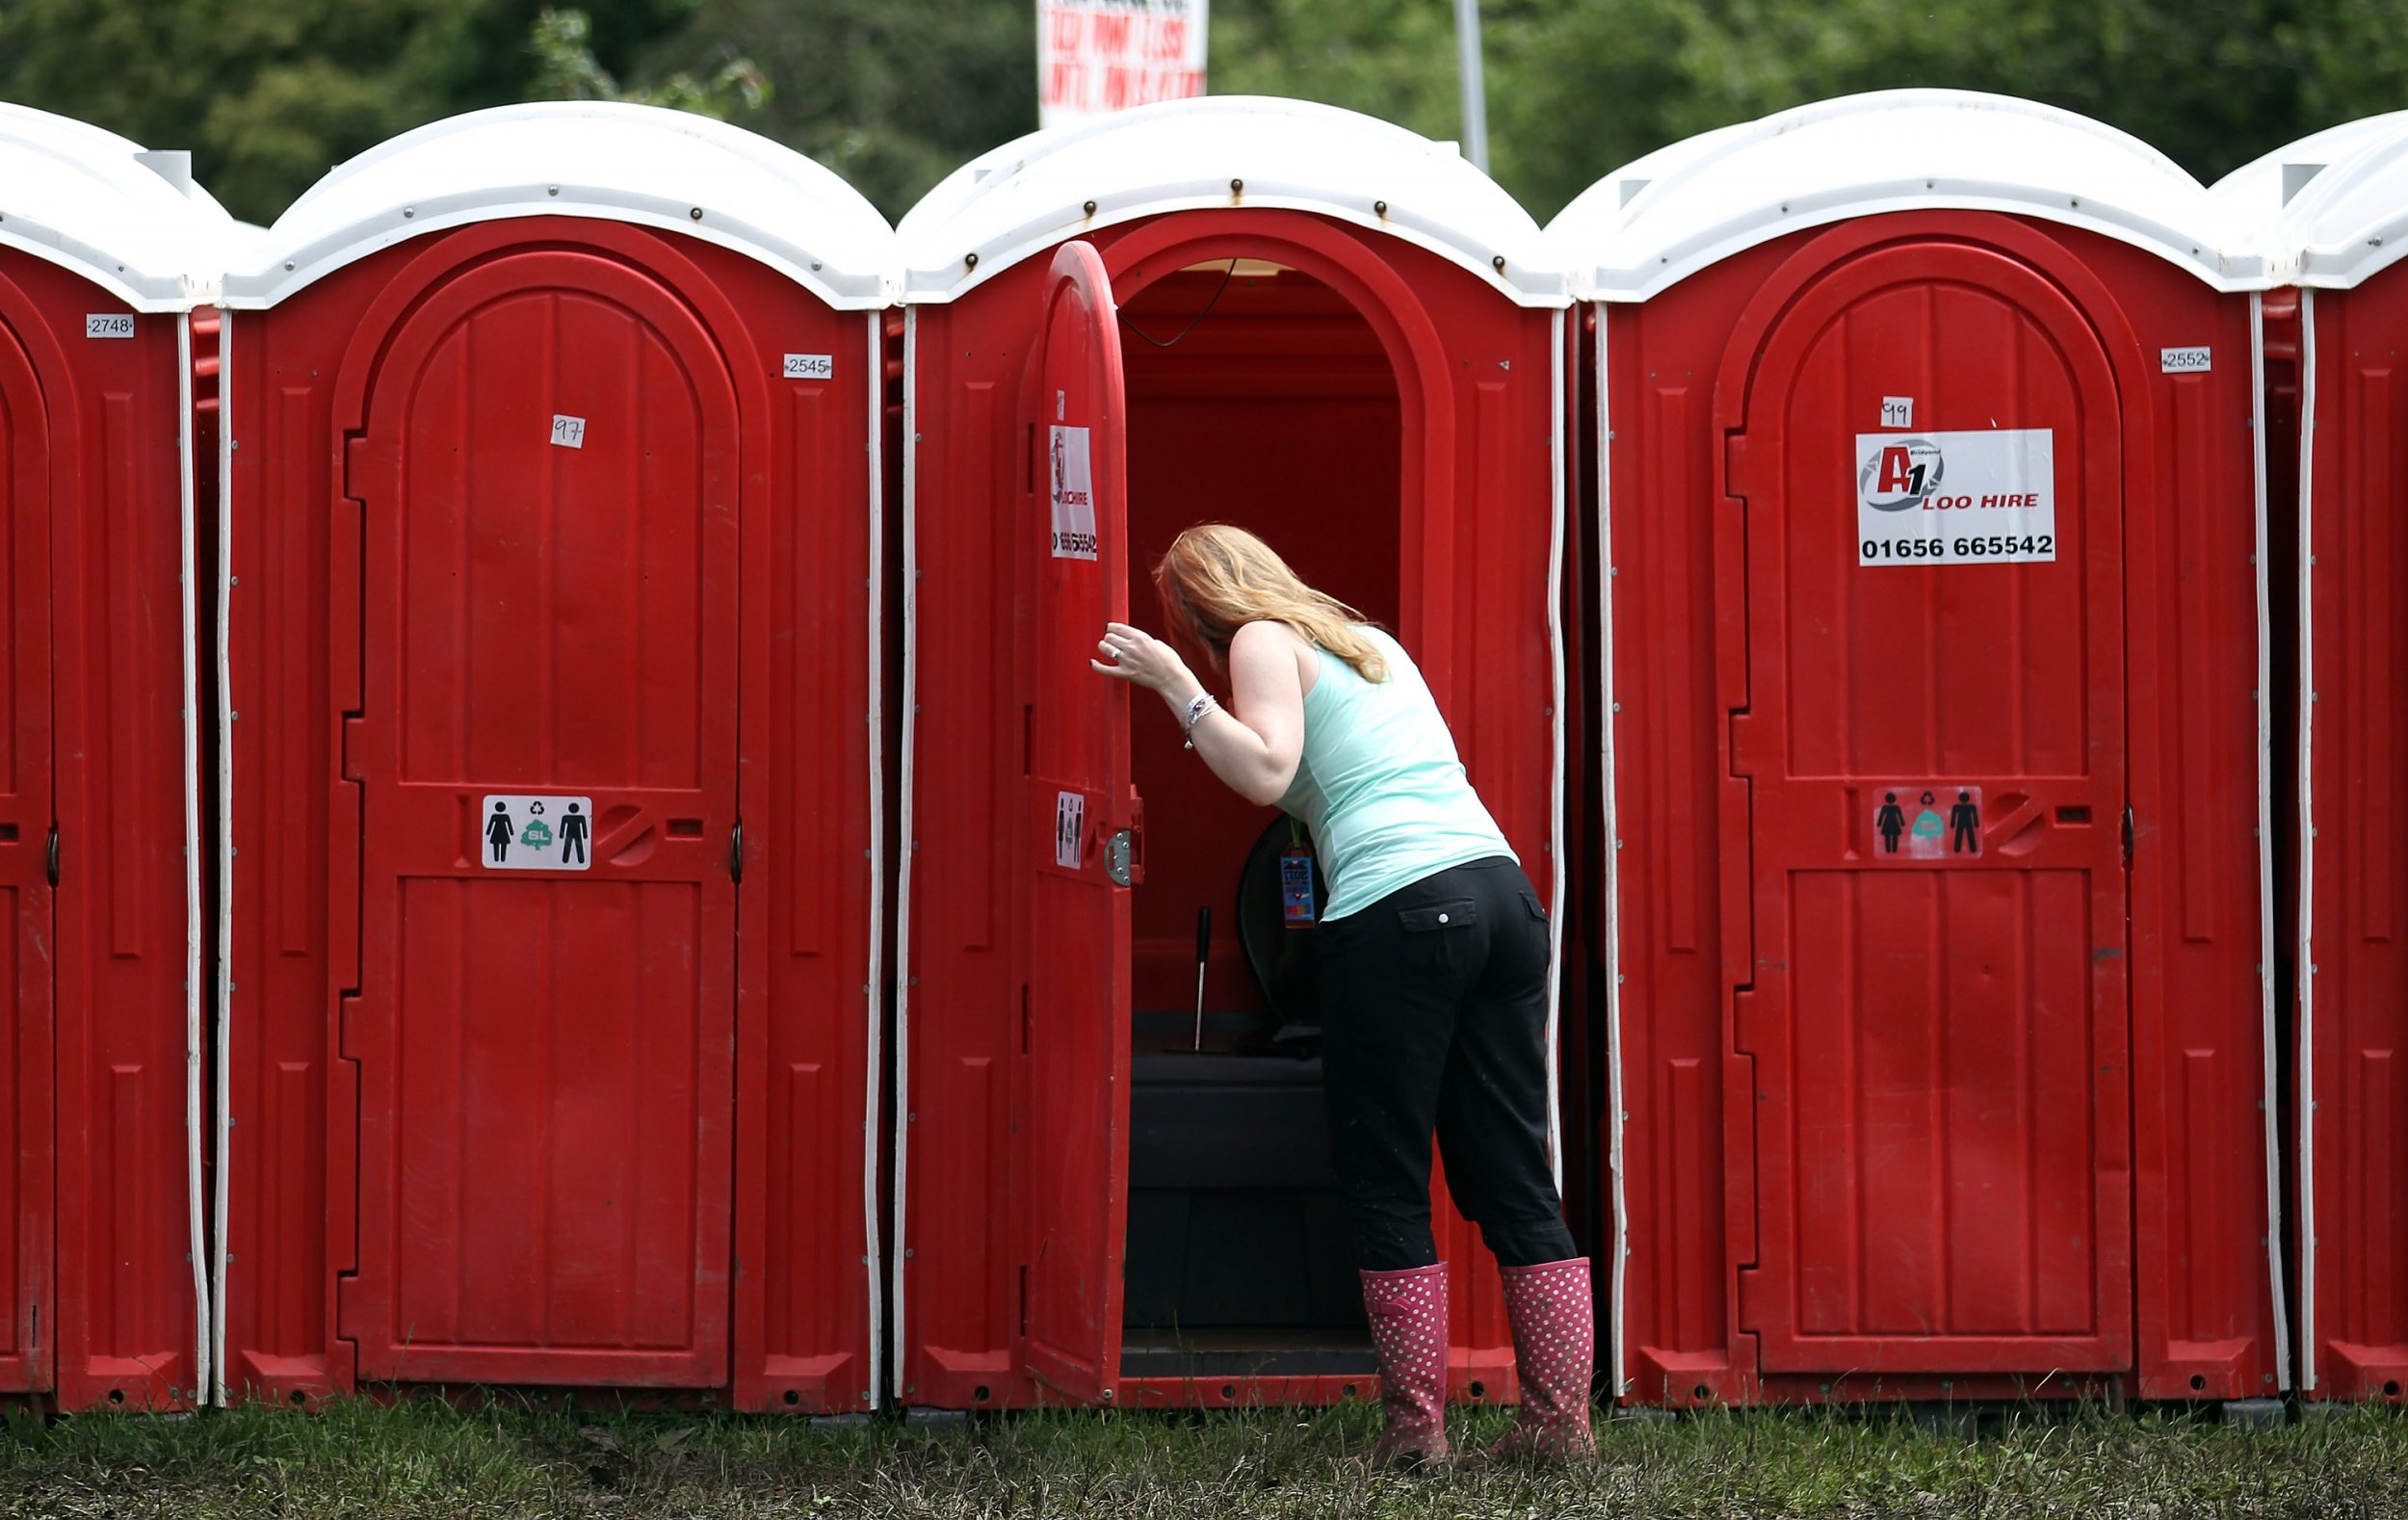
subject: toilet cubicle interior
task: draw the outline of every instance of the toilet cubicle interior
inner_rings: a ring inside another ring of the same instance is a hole
[[[1291,839],[1281,815],[1214,782],[1150,696],[1132,715],[1133,775],[1147,809],[1144,886],[1134,895],[1132,1112],[1123,1372],[1202,1370],[1217,1351],[1243,1360],[1230,1368],[1305,1374],[1367,1370],[1368,1350],[1346,1226],[1330,1171],[1315,1046],[1309,928],[1287,928],[1278,911],[1278,852]],[[1127,296],[1121,313],[1128,397],[1131,608],[1141,626],[1165,631],[1149,575],[1175,535],[1193,522],[1225,521],[1260,534],[1308,581],[1393,629],[1399,602],[1400,426],[1397,380],[1375,333],[1339,294],[1296,269],[1243,258],[1196,264]]]

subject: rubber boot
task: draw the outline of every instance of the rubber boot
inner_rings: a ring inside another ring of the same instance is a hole
[[[1384,1428],[1370,1457],[1374,1466],[1416,1466],[1446,1461],[1449,1452],[1444,1424],[1448,1304],[1445,1263],[1423,1268],[1386,1271],[1362,1271],[1360,1274],[1381,1392]]]
[[[1594,1312],[1588,1259],[1579,1258],[1546,1264],[1501,1268],[1505,1297],[1514,1341],[1521,1401],[1515,1426],[1483,1454],[1489,1459],[1558,1462],[1590,1457],[1596,1453],[1590,1411],[1590,1388],[1594,1363]]]

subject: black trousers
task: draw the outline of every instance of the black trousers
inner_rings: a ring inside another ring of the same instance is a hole
[[[1316,930],[1324,1078],[1335,1167],[1350,1205],[1361,1268],[1382,1271],[1427,1266],[1438,1260],[1430,1223],[1429,1183],[1434,1131],[1454,1199],[1505,1266],[1523,1266],[1570,1258],[1578,1253],[1562,1217],[1546,1152],[1548,1081],[1545,1037],[1549,925],[1527,877],[1510,859],[1499,856],[1445,870]]]

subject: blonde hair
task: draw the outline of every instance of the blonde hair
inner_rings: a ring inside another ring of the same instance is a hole
[[[1386,661],[1361,629],[1369,620],[1354,609],[1306,585],[1266,542],[1246,530],[1224,524],[1209,523],[1191,527],[1181,533],[1155,567],[1154,582],[1173,637],[1208,654],[1216,667],[1222,666],[1237,629],[1251,621],[1276,621],[1345,662],[1369,683],[1383,683],[1388,675]]]

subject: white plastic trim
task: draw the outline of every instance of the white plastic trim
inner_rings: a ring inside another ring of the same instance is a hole
[[[893,304],[896,266],[893,231],[865,198],[832,172],[785,147],[727,123],[658,108],[596,102],[546,102],[470,113],[406,133],[333,170],[286,211],[224,278],[226,303],[241,309],[266,308],[346,265],[409,239],[479,222],[540,216],[589,217],[654,227],[721,246],[776,269],[835,309],[871,310]]]
[[[892,1117],[891,1392],[898,1402],[903,1402],[906,1361],[904,1266],[908,1219],[910,1085],[909,1004],[913,984],[910,924],[916,855],[915,812],[916,786],[918,554],[916,507],[918,433],[917,367],[918,313],[904,308],[902,524],[903,640],[897,852],[895,1037]]]
[[[1550,455],[1551,464],[1551,536],[1545,600],[1551,663],[1550,945],[1546,1042],[1549,1153],[1557,1196],[1561,1203],[1564,1171],[1560,1090],[1560,1002],[1568,874],[1566,862],[1566,717],[1567,674],[1562,616],[1567,504],[1566,417],[1563,404],[1569,311],[1557,311],[1551,322]]]
[[[1618,195],[1584,194],[1549,229],[1549,257],[1571,271],[1576,295],[1602,301],[1643,301],[1716,262],[1791,232],[1891,211],[1994,210],[2079,226],[2157,254],[2221,291],[2259,289],[2271,284],[2255,240],[2186,173],[2159,151],[2103,123],[2039,103],[1969,92],[1908,89],[1850,96],[1782,112],[1688,149],[1677,144],[1608,180],[1648,179],[1623,205]]]
[[[1596,347],[1598,596],[1598,642],[1601,677],[1600,753],[1603,844],[1604,968],[1607,1011],[1606,1041],[1609,1156],[1613,1228],[1610,1300],[1611,1389],[1617,1399],[1632,1390],[1627,1369],[1627,1275],[1630,1251],[1625,1174],[1625,1112],[1623,1103],[1619,897],[1620,843],[1616,806],[1615,734],[1619,712],[1615,692],[1612,531],[1610,452],[1613,439],[1610,412],[1609,325],[1600,311]]]
[[[1302,211],[1397,236],[1465,269],[1516,304],[1545,308],[1568,304],[1566,282],[1544,254],[1539,231],[1520,205],[1452,148],[1374,118],[1322,105],[1269,97],[1206,96],[1118,113],[1010,143],[949,175],[900,224],[903,300],[915,304],[950,302],[1003,271],[1074,237],[1143,217],[1237,206]]]
[[[2300,1390],[2311,1394],[2317,1389],[2316,1305],[2317,1242],[2316,1221],[2315,983],[2315,843],[2314,778],[2316,696],[2313,601],[2314,518],[2313,473],[2317,400],[2314,290],[2301,291],[2302,383],[2298,493],[2299,690],[2300,701],[2297,763],[2299,878],[2296,966],[2298,1180],[2300,1219]]]
[[[2266,1239],[2278,1393],[2290,1390],[2290,1362],[2283,1241],[2282,1168],[2275,1011],[2275,886],[2273,869],[2271,624],[2269,564],[2269,507],[2262,294],[2250,296],[2253,426],[2251,431],[2255,495],[2253,574],[2256,615],[2256,765],[2261,959],[2259,970],[2262,1032],[2262,1100],[2268,1232]]]
[[[230,651],[233,590],[234,455],[237,448],[233,385],[234,314],[221,312],[219,385],[220,400],[219,607],[216,631],[219,701],[217,862],[219,876],[218,956],[214,972],[217,995],[215,1245],[212,1265],[215,1343],[213,1401],[221,1406],[227,1404],[225,1296],[229,1259],[231,1151],[231,1063],[234,1045],[232,1009],[233,887],[233,700]]]
[[[882,1079],[882,991],[884,977],[884,882],[886,854],[883,784],[884,745],[883,668],[883,453],[884,401],[881,314],[874,311],[865,316],[867,338],[866,360],[869,553],[868,558],[868,798],[871,836],[868,878],[870,931],[867,982],[863,989],[867,1031],[863,1139],[865,1250],[864,1265],[869,1309],[870,1360],[867,1394],[871,1410],[881,1408],[885,1378],[882,1318],[885,1306],[880,1263],[879,1124]]]
[[[190,312],[177,315],[179,526],[183,768],[186,934],[185,972],[187,1043],[186,1069],[189,1259],[196,1307],[196,1366],[192,1399],[196,1405],[207,1403],[214,1350],[203,1186],[204,1111],[202,1089],[204,1058],[203,910],[197,683],[197,502],[194,429],[193,360]]]

